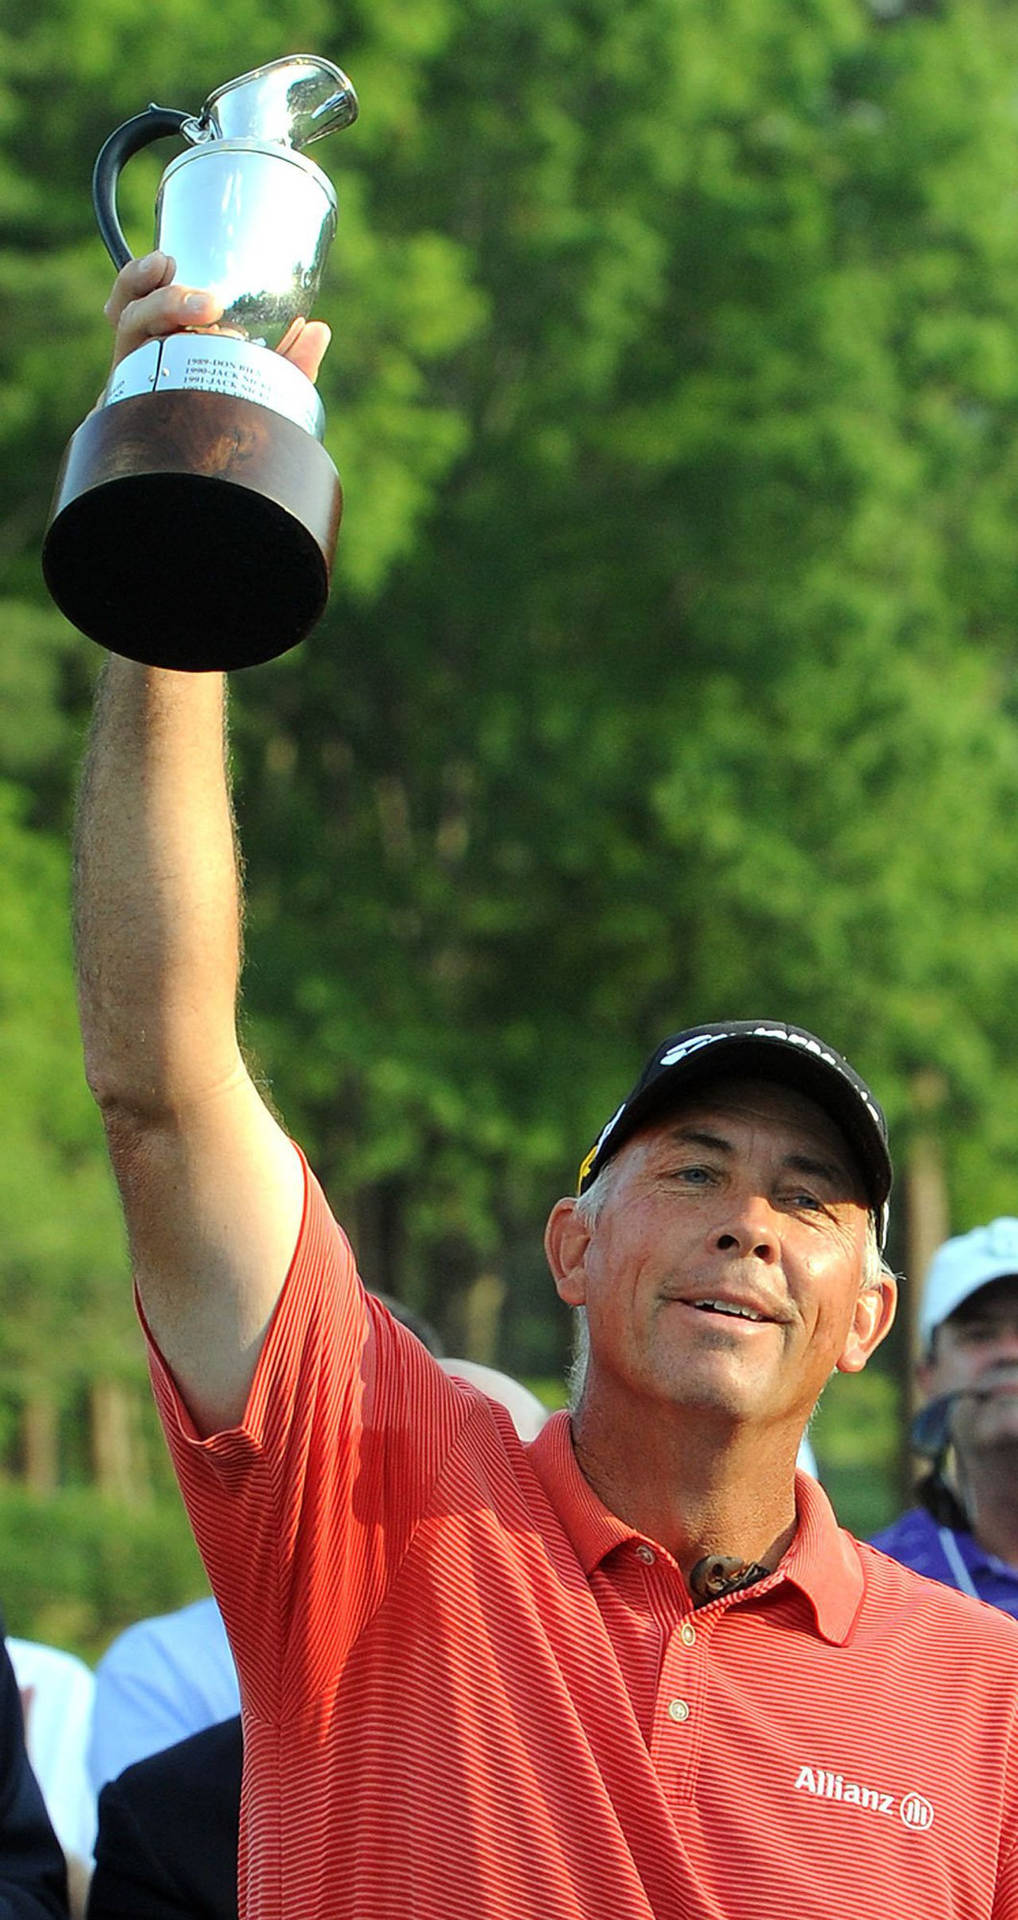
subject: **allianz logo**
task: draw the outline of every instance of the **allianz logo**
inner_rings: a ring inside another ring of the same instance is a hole
[[[925,1798],[913,1792],[900,1796],[845,1778],[842,1774],[804,1764],[800,1769],[794,1784],[796,1789],[818,1798],[852,1804],[879,1815],[899,1818],[903,1825],[914,1830],[926,1830],[933,1824],[934,1808]]]

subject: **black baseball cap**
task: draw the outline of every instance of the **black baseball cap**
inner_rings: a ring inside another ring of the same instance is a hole
[[[671,1035],[654,1050],[632,1090],[603,1129],[580,1167],[577,1191],[582,1196],[615,1153],[645,1123],[684,1094],[720,1075],[740,1075],[777,1081],[810,1097],[835,1121],[856,1156],[876,1223],[879,1246],[884,1247],[892,1172],[885,1117],[871,1090],[843,1057],[811,1032],[785,1023],[755,1020],[704,1025]]]

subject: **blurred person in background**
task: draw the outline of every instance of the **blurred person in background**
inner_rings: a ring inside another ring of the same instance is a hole
[[[219,1610],[211,1594],[171,1612],[135,1622],[116,1637],[96,1666],[94,1702],[88,1748],[88,1773],[94,1794],[131,1763],[180,1741],[192,1733],[239,1712],[239,1695],[234,1662]]]
[[[103,1788],[99,1801],[99,1831],[86,1920],[238,1920],[237,1876],[239,1816],[242,1768],[241,1717],[234,1715],[132,1765]]]
[[[0,1920],[66,1920],[69,1913],[67,1877],[64,1855],[47,1812],[41,1790],[31,1767],[26,1746],[22,1700],[5,1637],[0,1652]]]
[[[913,1444],[929,1463],[916,1489],[917,1503],[871,1543],[909,1567],[1018,1617],[1018,1218],[1003,1217],[947,1241],[934,1256],[925,1281],[918,1322],[923,1356],[917,1375],[925,1402],[913,1426]]]
[[[96,1798],[87,1776],[86,1753],[95,1687],[93,1671],[79,1657],[49,1645],[9,1636],[6,1644],[19,1689],[29,1762],[43,1795],[47,1812],[65,1855],[72,1915],[82,1913],[89,1879],[96,1828]]]

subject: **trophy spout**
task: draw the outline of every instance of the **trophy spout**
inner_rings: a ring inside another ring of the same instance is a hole
[[[359,101],[348,77],[335,64],[317,56],[301,54],[278,59],[228,82],[214,92],[206,102],[198,119],[216,138],[261,140],[299,149],[352,123],[357,117]]]

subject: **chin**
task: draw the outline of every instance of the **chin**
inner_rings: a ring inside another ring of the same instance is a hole
[[[706,1379],[702,1377],[694,1379],[687,1378],[659,1383],[654,1397],[666,1399],[676,1410],[688,1410],[725,1417],[734,1422],[772,1421],[775,1417],[788,1417],[786,1410],[777,1411],[762,1393],[753,1391],[749,1383]]]

